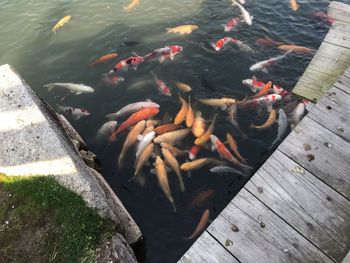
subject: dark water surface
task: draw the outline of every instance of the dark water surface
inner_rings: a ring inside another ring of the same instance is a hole
[[[254,18],[252,27],[242,24],[233,32],[225,33],[222,26],[231,18],[240,14],[239,9],[232,7],[229,0],[144,0],[135,11],[127,13],[122,9],[129,1],[110,1],[102,0],[48,1],[0,0],[0,64],[9,63],[19,71],[33,89],[53,107],[57,104],[88,108],[92,115],[77,121],[69,119],[100,159],[104,175],[144,233],[145,241],[137,251],[140,259],[146,262],[176,262],[193,242],[182,239],[191,234],[205,209],[210,208],[210,219],[214,219],[249,179],[233,175],[212,175],[207,168],[195,172],[191,178],[185,178],[186,192],[181,195],[175,176],[170,174],[170,186],[179,212],[174,212],[158,186],[155,176],[145,173],[148,181],[144,187],[129,181],[133,173],[133,153],[125,160],[129,167],[118,174],[116,161],[123,139],[119,138],[118,143],[110,146],[95,141],[96,132],[106,120],[105,115],[116,111],[127,104],[149,98],[161,105],[160,118],[167,110],[174,117],[179,108],[176,96],[166,98],[159,95],[154,85],[144,86],[141,90],[127,91],[127,87],[138,81],[152,79],[150,71],[155,72],[159,78],[171,85],[173,80],[184,82],[191,85],[196,96],[210,97],[220,94],[242,98],[250,92],[240,81],[252,77],[249,67],[258,61],[282,54],[275,48],[264,48],[255,44],[255,39],[267,36],[278,41],[305,46],[317,50],[329,28],[325,21],[312,19],[309,14],[316,11],[326,11],[329,0],[298,1],[301,9],[294,13],[289,7],[289,0],[270,1],[247,0],[245,6]],[[143,63],[136,72],[125,73],[126,81],[116,88],[107,87],[101,83],[102,74],[108,71],[117,61],[131,56],[133,52],[143,55],[163,46],[172,44],[182,45],[184,50],[174,61]],[[258,78],[265,81],[272,80],[288,89],[292,88],[311,60],[311,55],[289,54],[269,74],[257,73]],[[243,141],[237,136],[242,155],[248,158],[249,164],[258,169],[270,154],[267,149],[276,136],[277,126],[264,132],[259,133],[245,129],[249,136],[249,140]],[[247,43],[257,51],[256,56],[248,57],[240,54],[233,49],[228,49],[216,54],[203,48],[225,36],[235,37]],[[50,92],[41,86],[50,82],[67,82],[84,83],[95,88],[95,94],[72,95],[57,89]],[[208,189],[217,190],[211,204],[199,209],[186,209],[195,194]],[[165,28],[188,23],[198,25],[199,29],[186,37],[166,34]],[[91,68],[86,65],[98,57],[111,52],[119,53],[117,60]],[[237,134],[225,120],[225,114],[221,112],[215,134],[222,139],[227,131]],[[50,31],[56,21],[66,15],[72,15],[72,20],[55,34]],[[210,120],[216,110],[195,104],[195,108],[202,110],[206,119]],[[240,112],[239,119],[243,128],[249,124],[251,113]],[[217,156],[203,150],[202,156]],[[192,146],[185,143],[184,148]]]

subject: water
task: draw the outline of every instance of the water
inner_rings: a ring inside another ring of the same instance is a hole
[[[230,175],[211,175],[207,168],[194,173],[192,178],[185,178],[186,194],[180,194],[175,176],[170,175],[171,188],[179,211],[174,213],[158,186],[155,177],[147,174],[147,184],[143,187],[128,181],[132,174],[133,159],[128,159],[129,168],[118,174],[116,160],[123,140],[119,139],[117,144],[111,146],[95,142],[94,137],[99,127],[106,121],[104,115],[115,111],[129,103],[150,98],[161,104],[161,115],[168,111],[174,116],[178,108],[177,99],[160,97],[152,84],[133,92],[125,89],[137,81],[151,79],[150,70],[154,71],[161,79],[171,84],[171,79],[187,83],[193,87],[195,95],[210,97],[220,93],[242,99],[249,90],[241,85],[241,79],[251,78],[252,74],[248,69],[254,63],[282,53],[274,48],[263,48],[255,44],[255,38],[268,36],[278,41],[306,46],[317,50],[328,30],[328,25],[323,21],[311,19],[309,14],[314,11],[325,11],[330,1],[325,0],[299,1],[301,6],[298,12],[292,12],[287,1],[271,0],[267,1],[247,0],[246,7],[254,17],[253,26],[240,25],[237,31],[225,34],[221,25],[239,13],[238,9],[231,7],[229,0],[162,0],[141,0],[141,4],[135,11],[127,13],[122,9],[129,1],[84,0],[66,1],[48,1],[0,0],[0,7],[0,64],[9,63],[19,71],[34,90],[52,106],[60,104],[86,108],[91,112],[91,116],[72,123],[100,159],[104,175],[136,221],[144,234],[145,240],[137,250],[139,259],[146,262],[176,262],[194,241],[186,241],[182,238],[191,234],[205,208],[210,208],[212,221],[243,186],[248,179]],[[184,46],[184,50],[173,62],[143,64],[137,71],[126,74],[126,81],[117,88],[107,87],[101,83],[101,76],[113,66],[112,62],[89,68],[87,64],[102,55],[113,52],[119,53],[119,60],[131,56],[133,52],[142,55],[169,44],[176,44]],[[258,73],[259,78],[266,81],[271,79],[289,90],[294,85],[312,58],[307,55],[290,54],[269,75]],[[251,138],[246,141],[238,140],[241,152],[257,170],[270,154],[267,150],[276,135],[276,128],[262,133],[246,130]],[[255,57],[242,56],[230,48],[216,55],[202,48],[226,35],[236,37],[258,50]],[[41,86],[50,82],[76,82],[93,86],[96,90],[95,94],[71,95],[60,89],[50,92]],[[186,207],[195,194],[208,189],[215,189],[216,193],[211,203],[204,208],[191,210]],[[164,29],[187,23],[199,25],[199,29],[187,37],[166,34]],[[225,121],[225,116],[221,112],[216,132],[221,138],[226,131],[235,132]],[[72,15],[72,19],[55,35],[50,31],[56,21],[66,15]],[[240,112],[239,120],[243,128],[249,125],[253,113]],[[207,119],[211,118],[215,110],[197,105]]]

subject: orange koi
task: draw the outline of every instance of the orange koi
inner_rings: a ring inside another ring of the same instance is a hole
[[[206,209],[201,218],[196,228],[193,233],[189,236],[184,238],[184,239],[188,240],[192,239],[196,237],[203,231],[207,224],[209,219],[210,213],[209,214],[209,209]]]
[[[99,63],[106,62],[113,59],[117,57],[119,55],[116,53],[111,53],[106,55],[105,55],[88,64],[88,66],[93,66]]]
[[[175,121],[174,119],[174,124],[177,125],[181,124],[184,120],[185,121],[188,110],[188,104],[179,94],[179,97],[181,105],[182,105],[180,110],[176,116]]]

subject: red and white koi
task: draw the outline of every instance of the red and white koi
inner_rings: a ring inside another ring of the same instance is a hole
[[[242,81],[242,83],[250,88],[252,92],[256,92],[255,93],[260,91],[265,87],[266,83],[257,80],[256,76],[253,76],[252,79],[247,79]]]
[[[195,145],[190,149],[189,154],[189,158],[190,160],[194,160],[197,156],[199,153],[201,149],[201,146],[197,145]]]
[[[211,43],[211,45],[215,50],[216,51],[220,51],[226,44],[231,43],[233,39],[230,37],[225,37],[219,40],[214,44],[215,43]]]
[[[225,32],[229,32],[231,31],[239,24],[240,20],[238,17],[237,17],[230,19],[227,23],[222,26],[224,26],[224,30]]]
[[[274,104],[282,99],[282,96],[277,94],[269,94],[264,96],[250,100],[245,101],[240,104],[241,107],[244,108],[255,108],[259,106],[265,106],[270,107]]]
[[[261,71],[265,73],[269,73],[268,68],[272,66],[277,64],[279,60],[280,60],[287,56],[293,50],[290,50],[283,55],[271,58],[267,60],[261,61],[256,63],[250,67],[250,71],[254,71],[253,72],[257,71]]]
[[[117,63],[112,69],[109,73],[111,74],[117,72],[122,71],[126,72],[131,69],[136,70],[137,70],[138,65],[140,65],[145,60],[144,57],[138,56],[133,56],[131,57],[130,57]]]
[[[158,89],[159,93],[166,96],[172,96],[172,94],[170,89],[165,83],[165,82],[157,78],[157,76],[152,72],[151,72],[153,76]]]
[[[87,116],[91,115],[90,114],[86,109],[82,108],[75,108],[68,106],[61,106],[56,104],[56,105],[58,108],[58,110],[64,113],[66,113],[71,116],[74,120],[78,120],[82,117]]]
[[[281,95],[282,98],[292,97],[292,93],[282,88],[280,85],[274,84],[273,86],[273,90],[275,94]]]
[[[174,59],[175,55],[183,51],[183,47],[178,45],[172,45],[170,46],[166,46],[162,48],[156,49],[151,53],[147,54],[144,58],[146,59],[144,60],[156,60],[156,59],[161,63],[163,63],[166,58],[170,58],[172,60]]]

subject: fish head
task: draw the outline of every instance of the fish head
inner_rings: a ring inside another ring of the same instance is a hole
[[[250,87],[253,86],[253,80],[251,79],[246,79],[242,81],[242,84],[246,85]]]

